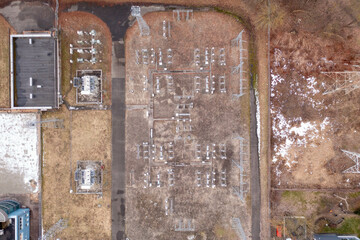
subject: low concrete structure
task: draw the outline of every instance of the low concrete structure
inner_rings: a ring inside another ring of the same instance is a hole
[[[101,104],[102,102],[102,70],[77,70],[76,75],[74,79],[74,87],[76,87],[77,88],[76,93],[76,103],[79,104]]]
[[[77,164],[77,168],[75,172],[76,189],[76,193],[85,194],[102,194],[102,178],[103,180],[102,162],[100,161],[78,161]]]

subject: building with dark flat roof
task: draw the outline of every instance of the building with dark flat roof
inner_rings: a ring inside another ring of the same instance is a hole
[[[57,39],[50,33],[34,33],[30,34],[19,34],[10,36],[11,74],[11,107],[15,109],[40,109],[44,110],[59,107],[60,88],[58,72],[58,58]]]

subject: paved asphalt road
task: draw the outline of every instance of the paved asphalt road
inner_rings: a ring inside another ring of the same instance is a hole
[[[253,87],[251,87],[250,92],[250,157],[251,179],[251,193],[252,215],[252,224],[251,228],[252,236],[251,240],[260,240],[260,222],[261,200],[260,177],[259,160],[257,126],[256,112],[257,110],[256,104],[255,91]],[[251,82],[251,86],[253,85]]]
[[[125,108],[126,110],[125,101],[125,73],[124,48],[124,43],[113,42],[112,65],[112,201],[112,240],[122,240],[126,238],[125,233],[125,191],[126,187],[125,146]]]
[[[126,180],[125,165],[125,112],[125,78],[113,78],[112,81],[112,142],[112,154],[113,158],[112,161],[112,239],[121,240],[125,239],[125,189],[126,185],[125,178]]]

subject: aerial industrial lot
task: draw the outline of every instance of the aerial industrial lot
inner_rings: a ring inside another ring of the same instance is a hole
[[[150,239],[219,240],[360,239],[360,125],[358,96],[360,85],[360,4],[357,0],[319,1],[252,0],[198,1],[177,0],[161,1],[145,0],[142,4],[119,0],[54,0],[20,1],[4,0],[0,4],[0,239],[87,239],[146,240]]]

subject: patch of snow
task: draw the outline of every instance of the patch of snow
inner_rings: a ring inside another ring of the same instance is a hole
[[[11,179],[2,179],[2,174],[5,178],[5,171],[12,176],[16,176],[23,179],[24,186],[21,186],[22,189],[28,189],[28,192],[36,193],[38,191],[39,179],[39,162],[38,139],[38,129],[35,127],[28,127],[29,123],[37,121],[37,114],[29,113],[18,113],[12,114],[4,113],[0,113],[0,128],[1,132],[0,137],[0,182],[8,182],[10,186]],[[34,190],[31,186],[30,181],[35,181],[37,185]],[[7,189],[0,188],[0,192],[6,193]]]
[[[315,77],[311,76],[311,77],[306,78],[307,82],[307,87],[313,95],[314,95],[320,92],[320,90],[316,88],[317,82]]]
[[[255,88],[256,105],[256,113],[257,129],[258,145],[258,152],[260,158],[260,155],[261,157],[260,152],[261,147],[260,149],[261,139],[260,141],[261,134],[260,136],[261,132],[261,126],[260,111],[259,94],[257,90]]]
[[[283,79],[280,75],[272,74],[271,75],[271,83],[272,87],[274,87],[280,83],[282,83],[284,81],[284,77]]]
[[[320,111],[327,108],[324,104],[324,100],[320,95],[325,83],[318,82],[316,76],[308,76],[290,67],[294,60],[285,58],[280,49],[274,49],[274,61],[272,62],[271,77],[270,96],[275,100],[270,103],[270,111],[272,119],[272,134],[275,141],[273,145],[273,151],[272,162],[277,165],[274,170],[278,178],[280,176],[279,167],[283,165],[287,166],[287,171],[291,171],[292,166],[297,163],[297,156],[302,153],[298,149],[299,145],[303,148],[312,147],[316,147],[318,141],[325,138],[326,134],[325,130],[330,126],[330,120],[327,116],[321,122],[317,121],[305,121],[300,117],[286,117],[283,107],[288,99],[281,96],[296,96],[295,101],[298,101],[298,106],[310,106],[315,110]],[[313,70],[315,69],[314,63],[310,61],[306,65]],[[334,63],[326,59],[322,58],[323,63],[332,65]],[[295,74],[287,75],[291,71],[295,71]]]
[[[306,133],[310,130],[316,130],[316,126],[314,125],[310,122],[302,122],[300,126],[298,127],[292,127],[289,132],[292,133],[294,133],[298,135],[299,136],[305,136]]]
[[[320,125],[320,127],[321,131],[325,130],[326,127],[330,124],[329,117],[325,117],[325,119],[323,121]]]

